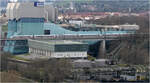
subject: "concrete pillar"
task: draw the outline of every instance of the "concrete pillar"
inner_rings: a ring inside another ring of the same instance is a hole
[[[106,52],[105,54],[106,50],[106,40],[102,40],[102,42],[100,43],[98,56],[97,57],[98,59],[102,58],[100,59],[105,58],[106,58]]]
[[[0,55],[1,55],[2,49],[2,41],[0,40]],[[1,25],[2,26],[0,23],[0,38],[1,40],[2,36],[2,32],[1,34],[2,30],[1,27],[2,29]]]

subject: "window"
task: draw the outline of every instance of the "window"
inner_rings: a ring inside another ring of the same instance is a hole
[[[44,35],[50,35],[50,30],[44,30]]]

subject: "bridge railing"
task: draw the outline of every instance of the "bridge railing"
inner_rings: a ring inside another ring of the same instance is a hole
[[[23,36],[19,35],[21,36],[16,36],[12,38],[0,39],[1,40],[18,40],[33,39],[41,39],[56,40],[67,40],[82,39],[92,39],[103,40],[104,39],[108,40],[112,39],[110,40],[117,39],[122,39],[120,40],[124,39],[128,39],[135,38],[133,39],[140,38],[149,38],[149,34],[112,34],[114,35],[110,34],[112,35],[106,34],[108,35],[27,35]]]

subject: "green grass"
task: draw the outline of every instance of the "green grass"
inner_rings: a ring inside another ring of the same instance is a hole
[[[25,54],[23,55],[25,56],[29,56],[31,54],[27,53]]]
[[[33,81],[29,79],[24,78],[20,78],[20,82],[25,82],[30,83],[28,82],[32,83]]]
[[[20,57],[18,55],[11,57],[17,60],[28,61],[29,61],[31,60]]]
[[[126,67],[130,65],[126,64],[118,64],[118,66],[122,67]]]

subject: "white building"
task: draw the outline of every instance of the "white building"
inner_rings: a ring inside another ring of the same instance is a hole
[[[12,3],[8,3],[6,10],[6,15],[8,19],[12,19],[27,18],[44,18],[50,21],[55,21],[57,17],[58,12],[56,11],[58,10],[51,5],[49,3],[48,5],[44,5],[44,3],[42,2],[21,2],[23,3],[18,2],[14,2]]]
[[[44,56],[50,58],[82,58],[87,57],[88,44],[78,42],[68,41],[63,40],[61,41],[53,41],[55,40],[46,41],[42,40],[44,41],[34,40],[30,40],[28,41],[29,47],[29,53],[32,55],[37,56],[41,57],[39,56]]]

